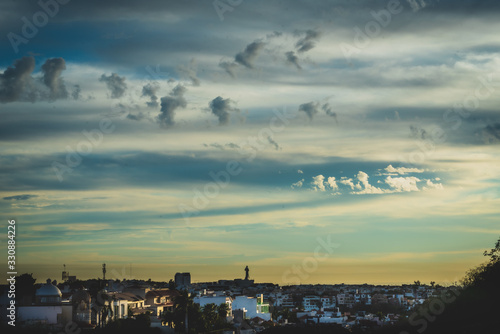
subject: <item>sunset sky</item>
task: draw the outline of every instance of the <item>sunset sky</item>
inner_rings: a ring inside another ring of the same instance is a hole
[[[71,274],[83,279],[101,276],[101,263],[107,263],[109,279],[138,278],[169,281],[176,272],[191,272],[193,282],[243,278],[246,264],[256,282],[273,282],[281,285],[301,283],[412,283],[416,280],[449,284],[462,278],[466,270],[483,262],[482,251],[493,246],[500,235],[500,39],[500,1],[445,0],[332,0],[328,1],[226,0],[215,1],[125,0],[101,1],[0,1],[0,210],[4,246],[8,219],[16,219],[18,273],[32,272],[40,283],[48,277],[59,280],[64,263]]]

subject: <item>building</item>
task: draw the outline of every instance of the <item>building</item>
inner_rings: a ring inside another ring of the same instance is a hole
[[[152,313],[158,317],[162,316],[164,312],[168,311],[172,311],[174,306],[174,299],[180,294],[176,290],[164,289],[159,289],[155,290],[151,290],[147,292],[145,298],[145,302],[146,308],[152,311]]]
[[[175,285],[178,287],[182,287],[186,288],[190,286],[191,284],[191,276],[189,272],[184,272],[186,273],[176,273],[175,276]]]
[[[82,288],[71,296],[72,314],[72,320],[80,327],[91,327],[91,296],[87,291]]]
[[[388,299],[386,295],[384,294],[374,294],[371,299],[373,305],[374,304],[386,304],[388,303]]]
[[[145,299],[137,295],[133,294],[129,292],[113,292],[108,294],[112,302],[113,312],[113,318],[116,319],[125,318],[125,317],[143,313],[145,312]]]
[[[337,295],[337,305],[342,306],[340,305],[344,305],[348,307],[348,308],[352,308],[356,301],[355,302],[355,297],[353,294],[347,293],[342,293]]]
[[[321,306],[322,308],[321,298],[317,296],[313,295],[309,295],[311,296],[305,296],[303,299],[303,306],[305,311],[320,310]]]
[[[35,303],[32,305],[21,306],[17,307],[18,315],[17,321],[22,325],[42,325],[55,326],[64,324],[70,322],[72,319],[72,308],[71,304],[62,302],[62,293],[56,286],[52,284],[50,279],[47,279],[47,283],[38,288],[35,293]]]
[[[255,297],[239,296],[235,297],[232,303],[232,308],[233,312],[236,310],[243,310],[245,319],[251,319],[255,317],[258,317],[266,321],[271,320],[271,315],[269,312],[269,304],[265,304],[263,301],[263,296],[262,294]]]
[[[336,307],[336,296],[329,296],[325,295],[321,297],[321,304],[323,309],[331,309]]]
[[[295,308],[295,304],[292,296],[288,294],[284,294],[278,293],[280,294],[276,294],[275,299],[275,306],[280,306],[286,308]]]

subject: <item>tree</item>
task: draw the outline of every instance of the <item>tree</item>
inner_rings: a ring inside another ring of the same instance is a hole
[[[205,330],[208,331],[214,330],[217,324],[218,316],[217,310],[217,306],[215,304],[211,303],[206,305],[202,308],[202,314]]]
[[[490,252],[485,251],[482,255],[490,257],[490,261],[468,271],[466,275],[461,282],[464,287],[490,287],[494,289],[499,287],[496,281],[494,284],[494,277],[498,277],[500,273],[500,239],[495,243],[495,247],[490,250]]]
[[[413,313],[400,328],[389,328],[376,332],[381,333],[424,332],[428,334],[457,333],[465,334],[488,333],[496,333],[500,327],[500,319],[498,315],[498,300],[500,300],[500,261],[499,257],[500,251],[500,237],[494,248],[483,254],[489,257],[489,261],[468,271],[462,282],[463,290],[455,286],[443,292],[441,296],[429,300],[419,307],[419,311]],[[441,308],[435,308],[441,303]]]
[[[162,321],[171,327],[174,327],[176,332],[195,333],[208,332],[228,328],[226,317],[230,307],[225,303],[219,305],[213,304],[208,304],[201,308],[199,304],[193,302],[193,297],[186,290],[182,290],[178,296],[174,298],[174,305],[173,310],[167,311],[163,313]]]
[[[172,310],[168,310],[163,313],[162,320],[163,323],[166,323],[167,326],[172,327],[173,327],[175,316],[173,311]]]
[[[500,237],[499,240],[496,242],[495,247],[490,250],[490,252],[484,251],[483,255],[485,256],[489,256],[490,258],[490,262],[495,262],[499,260],[500,258]]]
[[[225,303],[221,303],[217,308],[218,317],[221,319],[225,320],[224,321],[225,323],[229,310],[229,305]]]
[[[36,279],[34,278],[32,273],[30,274],[26,273],[15,277],[16,287],[17,292],[22,297],[18,300],[22,300],[20,304],[24,304],[31,305],[36,290],[35,285]]]
[[[178,296],[174,298],[174,307],[177,312],[178,316],[184,314],[184,321],[182,321],[180,325],[184,325],[178,327],[176,323],[176,328],[184,327],[185,328],[185,332],[188,333],[189,329],[188,317],[189,313],[189,309],[193,307],[194,301],[193,303],[193,298],[189,293],[187,290],[182,290]]]
[[[151,319],[149,314],[144,314],[144,313],[136,316],[135,319],[138,327],[143,328],[147,328],[151,326]]]
[[[134,334],[138,333],[145,334],[159,334],[160,330],[157,328],[151,328],[151,320],[149,314],[138,314],[135,318],[119,319],[112,321],[106,325],[104,329],[94,331],[97,333],[106,334]]]
[[[107,324],[108,318],[113,316],[113,311],[111,303],[111,297],[103,290],[96,292],[93,296],[94,301],[92,311],[96,313],[99,317],[99,321],[98,326],[103,327]]]
[[[193,300],[194,297],[186,290],[182,290],[174,299],[174,308],[172,312],[167,312],[166,311],[162,321],[173,324],[176,332],[183,332],[187,333],[194,332],[196,333],[204,331],[203,326],[204,324],[201,310],[199,304],[195,304]]]

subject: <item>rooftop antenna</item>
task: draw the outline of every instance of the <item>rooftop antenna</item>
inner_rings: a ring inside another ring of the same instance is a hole
[[[106,280],[105,276],[106,272],[106,266],[105,262],[102,266],[103,278],[103,280]]]
[[[66,266],[67,265],[63,264],[63,269],[64,267],[62,274],[62,281],[66,282],[68,279],[69,274],[66,270]]]

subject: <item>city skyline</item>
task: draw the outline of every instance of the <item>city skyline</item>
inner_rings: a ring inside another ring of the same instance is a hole
[[[6,2],[1,5],[0,111],[1,179],[0,207],[4,231],[9,219],[16,219],[17,272],[33,273],[40,283],[48,277],[59,280],[63,264],[79,279],[98,278],[101,263],[108,263],[108,275],[115,280],[126,277],[169,281],[176,272],[191,272],[193,282],[245,277],[242,268],[249,265],[252,279],[284,285],[299,283],[408,284],[414,281],[444,283],[460,280],[467,270],[485,261],[483,254],[499,237],[500,123],[500,46],[497,35],[499,4],[493,1],[404,0],[314,1],[150,1],[146,4],[132,1],[42,1],[38,3]]]

